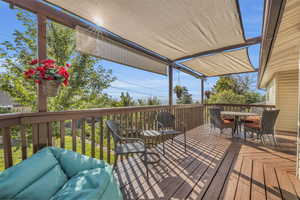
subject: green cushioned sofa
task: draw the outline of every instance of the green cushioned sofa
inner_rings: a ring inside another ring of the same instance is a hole
[[[41,150],[26,160],[0,173],[0,200],[56,200],[119,200],[123,199],[117,182],[113,174],[112,168],[106,162],[88,157],[74,152],[59,148],[51,147],[46,147]]]

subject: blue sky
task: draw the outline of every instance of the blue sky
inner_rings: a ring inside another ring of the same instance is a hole
[[[140,98],[146,98],[152,96],[157,96],[164,102],[166,102],[168,97],[168,77],[132,68],[103,60],[101,63],[107,69],[112,69],[114,76],[118,79],[112,83],[112,87],[104,91],[115,98],[119,97],[121,92],[129,92],[135,99]],[[263,8],[264,0],[239,0],[242,17],[246,38],[256,37],[261,35],[262,22]],[[12,32],[16,29],[22,29],[21,25],[15,18],[16,11],[8,9],[8,5],[0,0],[0,42],[13,39],[11,38]],[[180,84],[187,87],[192,95],[194,100],[200,100],[200,80],[181,72],[174,70],[174,85]],[[255,45],[250,47],[249,48],[249,55],[252,63],[255,68],[258,68],[259,58],[259,51],[260,45]],[[214,84],[218,78],[209,78],[205,84],[205,90],[210,89]],[[256,90],[256,73],[248,74],[253,80],[252,90]],[[1,66],[0,71],[1,73]]]

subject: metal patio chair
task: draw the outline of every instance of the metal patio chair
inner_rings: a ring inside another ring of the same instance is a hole
[[[274,144],[277,145],[277,141],[275,135],[275,131],[274,129],[276,120],[278,116],[280,110],[264,110],[262,114],[262,115],[261,119],[259,123],[246,123],[244,124],[245,134],[245,136],[247,132],[256,133],[258,138],[260,139],[263,144],[265,144],[264,137],[263,138],[264,135],[271,134],[273,139]]]
[[[184,136],[184,143],[185,153],[186,151],[186,128],[184,123],[182,122],[180,123],[180,127],[178,128],[175,127],[175,116],[172,114],[168,112],[159,112],[157,115],[157,121],[159,130],[163,135],[164,139],[163,140],[163,154],[165,154],[165,140],[171,138],[173,143],[174,138],[179,135],[183,134]]]
[[[149,173],[148,166],[147,150],[146,146],[144,142],[141,138],[123,137],[123,136],[126,131],[117,121],[111,120],[105,121],[107,126],[112,135],[114,141],[114,145],[115,157],[113,169],[115,169],[117,165],[118,157],[121,155],[137,154],[141,154],[144,158],[144,160],[142,159],[145,165],[147,174],[147,178]],[[139,133],[139,130],[131,130],[132,131],[138,131]]]

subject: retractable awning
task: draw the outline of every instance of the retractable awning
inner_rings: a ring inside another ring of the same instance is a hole
[[[167,71],[168,65],[157,60],[151,57],[136,51],[136,50],[126,47],[107,38],[102,36],[100,33],[94,32],[92,30],[88,30],[77,25],[76,30],[76,50],[85,54],[88,54],[96,57],[101,58],[121,64],[132,67],[164,75],[167,75]]]
[[[231,51],[215,54],[191,59],[187,61],[180,63],[196,71],[205,75],[206,76],[219,76],[229,74],[231,74],[249,72],[254,72],[255,70],[252,66],[249,59],[247,48]]]
[[[78,0],[49,0],[47,1],[70,12],[82,18],[90,21],[122,37],[171,60],[204,51],[215,49],[245,42],[238,5],[236,0],[228,0],[224,1],[216,0],[203,1],[199,0],[161,0],[157,1],[145,0],[90,0],[86,1]]]

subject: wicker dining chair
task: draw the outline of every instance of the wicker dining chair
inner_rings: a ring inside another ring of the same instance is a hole
[[[232,137],[235,131],[235,125],[234,121],[227,119],[222,119],[221,114],[221,109],[217,108],[213,108],[211,112],[212,114],[212,119],[213,127],[216,128],[220,129],[220,133],[222,134],[224,129],[229,128],[232,130]]]
[[[107,126],[112,135],[114,143],[115,158],[114,162],[113,169],[115,169],[117,165],[118,158],[120,155],[137,154],[141,154],[144,158],[143,162],[144,162],[146,168],[147,178],[149,173],[148,171],[147,148],[144,142],[141,138],[135,138],[123,137],[123,134],[125,131],[117,121],[111,120],[109,120],[105,122]],[[130,130],[135,132],[140,130]],[[136,136],[139,133],[135,133]]]
[[[163,137],[163,142],[162,140],[163,148],[163,154],[165,154],[165,140],[171,138],[173,143],[174,138],[179,135],[183,134],[184,136],[184,143],[185,153],[186,151],[186,127],[184,123],[182,122],[180,122],[180,127],[178,128],[175,127],[175,120],[176,120],[174,115],[168,112],[161,112],[157,113],[157,122],[159,130],[162,133]]]
[[[273,139],[274,144],[277,145],[277,140],[276,140],[274,127],[275,127],[276,120],[278,116],[280,110],[275,110],[277,109],[273,110],[265,110],[262,112],[262,116],[260,121],[258,122],[260,123],[245,123],[244,125],[244,129],[245,139],[248,132],[255,133],[256,133],[258,138],[260,139],[263,144],[265,143],[263,135],[271,134]]]
[[[243,119],[242,120],[243,123],[260,123],[262,112],[263,114],[264,108],[262,107],[252,106],[249,111],[249,112],[254,113],[260,114],[256,116],[248,116]]]

